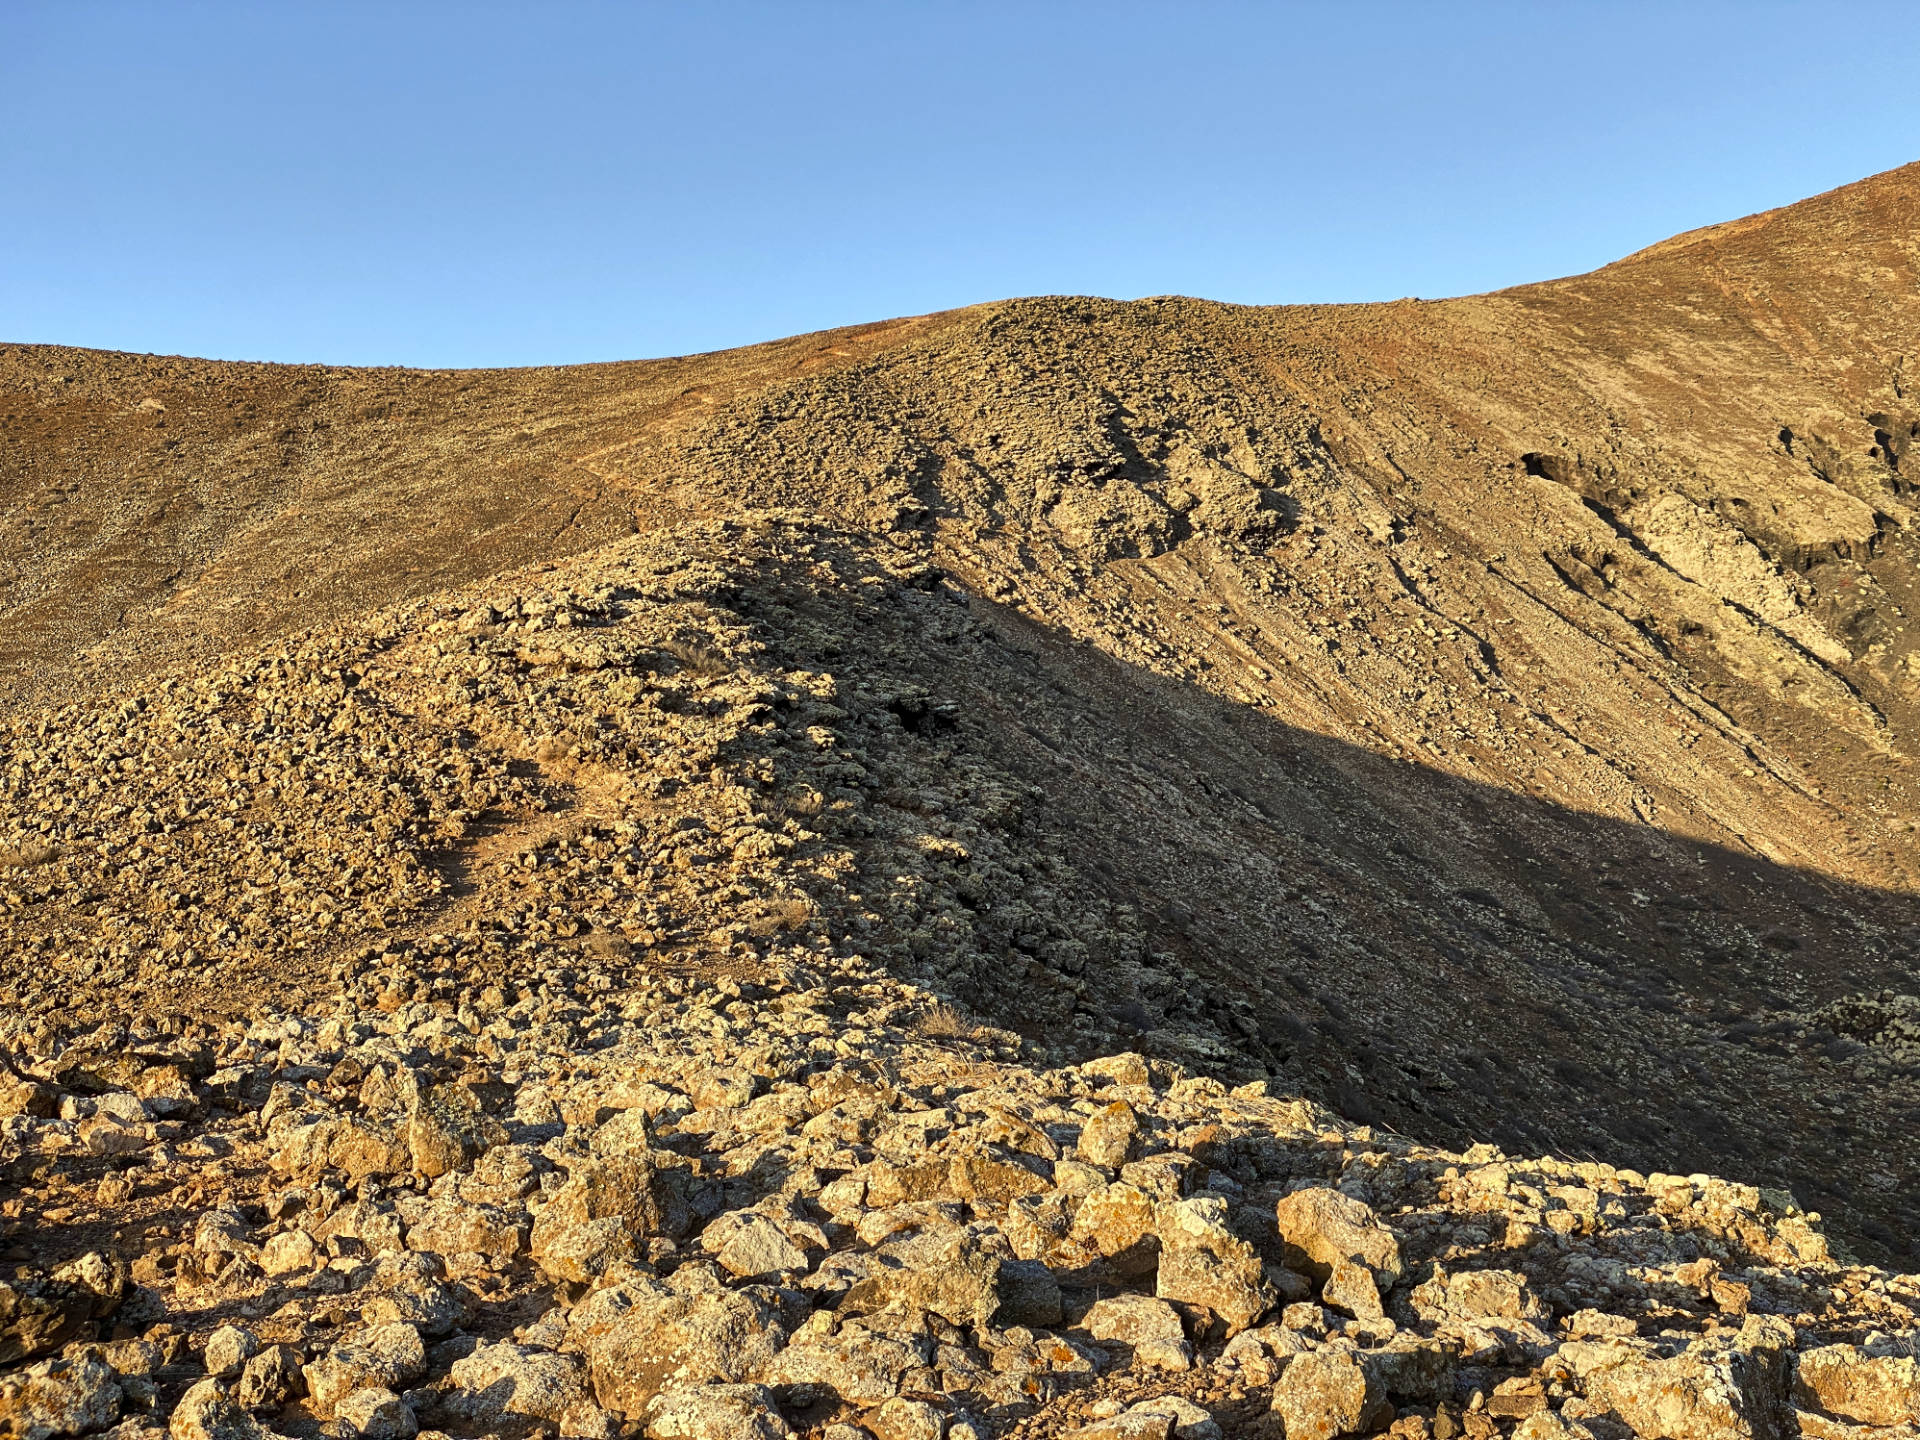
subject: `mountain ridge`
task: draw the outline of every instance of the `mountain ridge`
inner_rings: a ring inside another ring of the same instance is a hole
[[[237,365],[0,346],[0,847],[9,1061],[44,1122],[11,1157],[33,1215],[89,1215],[50,1239],[49,1264],[130,1219],[165,1227],[173,1184],[235,1199],[256,1174],[388,1208],[459,1199],[497,1144],[558,1185],[629,1145],[690,1160],[726,1227],[880,1265],[886,1207],[925,1203],[1064,1283],[1135,1281],[1065,1244],[1092,1184],[1154,1210],[1158,1253],[1175,1254],[1215,1201],[1265,1236],[1289,1175],[1398,1215],[1430,1206],[1469,1271],[1512,1264],[1565,1327],[1598,1304],[1697,1336],[1669,1361],[1776,1377],[1820,1345],[1870,1345],[1871,1259],[1912,1268],[1920,1165],[1920,951],[1913,732],[1920,715],[1920,542],[1905,361],[1920,345],[1920,165],[1660,245],[1586,275],[1460,299],[1309,308],[1041,296],[664,361],[458,373]],[[590,1360],[601,1332],[531,1342],[541,1304],[572,1326],[702,1271],[659,1211],[631,1215],[622,1272],[548,1247],[471,1283],[512,1298],[519,1345]],[[1653,1289],[1585,1290],[1561,1244],[1595,1275],[1639,1244],[1564,1202],[1507,1197],[1513,1239],[1463,1239],[1502,1159],[1486,1143],[1543,1159],[1520,1185],[1615,1194],[1621,1215],[1668,1214]],[[58,1149],[106,1116],[132,1086],[253,1169],[169,1153],[125,1195]],[[913,1199],[903,1107],[960,1104],[923,1067],[965,1070],[969,1053],[1008,1069],[1001,1109]],[[1261,1254],[1354,1324],[1347,1349],[1434,1325],[1382,1268],[1355,1301],[1271,1236]],[[1102,1150],[1088,1101],[1111,1067],[1178,1176],[1123,1175],[1161,1149]],[[553,1109],[600,1047],[631,1059],[656,1135],[588,1095]],[[202,1283],[237,1305],[280,1296],[247,1252],[230,1278],[142,1271],[174,1315]],[[727,1116],[750,1102],[813,1158],[761,1183]],[[1041,1167],[1047,1218],[971,1188],[986,1162]],[[739,1365],[801,1429],[834,1424],[787,1371]],[[1189,1352],[1224,1341],[1206,1317],[1281,1297],[1179,1294]],[[1552,1396],[1567,1425],[1639,1412],[1586,1377]],[[1842,1423],[1761,1385],[1749,1434]],[[1484,1383],[1538,1384],[1531,1333],[1470,1363]],[[1052,1380],[979,1433],[1060,1433]],[[461,1159],[429,1174],[405,1137],[445,1121]],[[651,1402],[597,1359],[596,1403],[635,1418]],[[1675,1275],[1707,1258],[1774,1308]],[[1707,1172],[1729,1177],[1735,1221],[1702,1220]],[[1196,1134],[1216,1102],[1246,1153]],[[1408,1425],[1468,1396],[1402,1395]],[[854,1181],[895,1199],[836,1211]],[[983,1311],[967,1345],[1010,1344]],[[693,1074],[707,1032],[724,1077]],[[1051,1124],[1100,1174],[1072,1171]],[[137,1075],[99,1058],[133,1045]]]

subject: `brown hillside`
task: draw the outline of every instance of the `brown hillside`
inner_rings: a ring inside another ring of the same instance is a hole
[[[318,1005],[354,978],[352,956],[433,934],[519,935],[541,953],[749,976],[778,965],[785,915],[820,953],[876,961],[1067,1058],[1125,1045],[1237,1079],[1270,1075],[1360,1120],[1455,1146],[1472,1140],[1791,1187],[1861,1249],[1913,1261],[1920,1160],[1914,773],[1920,404],[1920,165],[1764,215],[1675,238],[1590,275],[1455,301],[1258,309],[1187,300],[1026,299],[688,359],[528,371],[408,372],[226,364],[20,346],[0,350],[1,844],[47,859],[17,870],[10,999],[54,1028],[194,1004],[240,1012],[292,981]],[[543,934],[507,868],[558,835],[586,846],[540,898],[566,913]],[[629,824],[661,876],[635,890],[589,824]],[[771,825],[793,848],[684,843],[684,838]],[[273,846],[226,841],[225,821],[278,828]],[[556,627],[608,647],[571,660]]]

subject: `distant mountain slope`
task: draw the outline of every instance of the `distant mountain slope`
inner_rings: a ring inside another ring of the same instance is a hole
[[[279,691],[389,669],[365,694],[394,711],[378,774],[432,792],[398,757],[460,750],[460,785],[594,763],[731,797],[759,795],[750,751],[601,757],[660,677],[694,672],[752,690],[832,677],[776,708],[781,745],[856,752],[814,792],[850,870],[822,877],[768,856],[829,947],[857,948],[1067,1053],[1131,1045],[1234,1075],[1272,1073],[1355,1116],[1457,1144],[1479,1135],[1636,1164],[1789,1182],[1867,1249],[1911,1255],[1920,1061],[1901,1038],[1920,958],[1914,870],[1915,536],[1918,166],[1776,212],[1674,239],[1591,275],[1454,301],[1253,310],[1194,301],[1023,300],[693,359],[562,370],[423,374],[218,365],[19,347],[0,353],[0,596],[11,718],[1,757],[66,744],[56,778],[19,763],[0,844],[60,848],[30,954],[79,956],[111,880],[92,853],[166,792],[260,772],[260,724],[310,756],[314,707]],[[310,960],[439,923],[525,925],[502,896],[461,890],[486,835],[530,836],[542,812],[509,784],[406,842],[416,863],[375,906],[344,905]],[[183,761],[158,731],[80,807],[47,809],[96,743],[57,739],[131,685],[156,715],[184,714],[167,689],[225,662],[257,676]],[[625,599],[575,603],[620,584],[637,550],[698,577],[683,636],[582,668],[505,626],[578,609],[582,631],[661,621]],[[691,936],[704,964],[740,964],[722,891],[697,903],[606,897],[583,928],[539,937],[562,954],[632,928]],[[123,953],[100,1003],[177,1003],[177,919],[115,908]],[[280,796],[290,826],[322,826],[375,762],[347,755]],[[267,937],[239,928],[193,949],[204,980],[267,975],[284,958]],[[324,845],[274,849],[273,886],[357,866]],[[13,975],[20,1004],[51,1005],[38,958]],[[215,845],[201,862],[268,882]],[[394,824],[447,818],[424,799]]]

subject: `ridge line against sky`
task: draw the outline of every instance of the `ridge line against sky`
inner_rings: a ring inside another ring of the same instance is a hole
[[[786,335],[1034,293],[1183,294],[1252,305],[1480,292],[1592,269],[1676,233],[1798,200],[1914,159],[1920,94],[1871,79],[1877,38],[1911,20],[1895,5],[1309,5],[1084,3],[615,5],[126,3],[18,0],[0,9],[0,339],[239,359],[444,367],[567,363],[718,350]]]

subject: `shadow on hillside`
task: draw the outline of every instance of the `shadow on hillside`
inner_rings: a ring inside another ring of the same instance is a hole
[[[969,646],[926,634],[894,652],[930,691],[960,704],[955,734],[900,743],[965,746],[1047,793],[1034,824],[1091,886],[1146,916],[1154,956],[1146,965],[1088,966],[1098,1026],[1080,1035],[1081,1047],[1163,1048],[1167,1038],[1206,1032],[1261,1069],[1355,1119],[1455,1147],[1489,1139],[1517,1154],[1551,1153],[1679,1174],[1702,1170],[1791,1191],[1861,1252],[1911,1267],[1920,1264],[1914,1209],[1920,1078],[1892,1078],[1867,1013],[1816,1015],[1843,995],[1915,988],[1920,902],[1427,769],[1281,724],[1259,711],[1129,665],[1010,611],[971,598],[968,608],[994,638]],[[921,623],[864,597],[844,620],[879,633]],[[1020,987],[1006,983],[967,1000],[1020,1029]],[[780,582],[824,600],[799,571]]]

